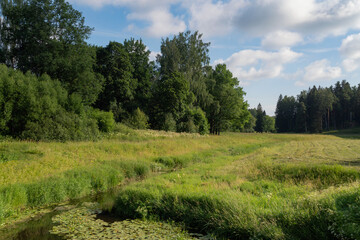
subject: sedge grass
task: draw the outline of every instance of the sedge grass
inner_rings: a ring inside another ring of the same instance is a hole
[[[273,138],[271,142],[251,145],[246,144],[230,147],[226,153],[210,157],[207,162],[199,162],[175,172],[151,178],[127,187],[120,192],[113,212],[125,218],[156,218],[182,222],[189,228],[204,233],[210,233],[225,239],[360,239],[360,220],[359,216],[360,202],[360,175],[357,163],[360,143],[357,139],[343,139],[331,136],[315,135],[267,135]]]
[[[227,154],[242,145],[249,146],[253,144],[257,148],[263,144],[268,144],[274,141],[281,142],[282,138],[277,139],[272,136],[258,134],[248,135],[204,136],[184,134],[157,133],[153,131],[142,131],[136,134],[113,136],[97,142],[32,142],[3,140],[0,144],[0,151],[3,155],[3,160],[0,164],[0,222],[4,222],[9,217],[19,214],[25,209],[31,207],[38,207],[88,195],[97,192],[106,191],[122,183],[124,179],[133,178],[143,178],[152,172],[162,172],[182,168],[197,162],[206,162],[210,157]],[[248,147],[246,151],[250,151],[253,149]],[[166,158],[168,163],[164,162]]]

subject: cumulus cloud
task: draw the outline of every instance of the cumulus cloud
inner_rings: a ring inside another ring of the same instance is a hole
[[[283,29],[309,35],[315,35],[318,37],[325,37],[329,35],[339,35],[344,34],[350,29],[360,29],[360,1],[356,0],[327,0],[323,1],[307,0],[255,0],[246,7],[241,9],[239,14],[234,23],[239,30],[248,32],[254,35],[261,36],[265,33],[269,33]]]
[[[156,61],[157,56],[162,54],[160,53],[162,52],[151,51],[149,57],[150,61]]]
[[[291,63],[303,55],[301,53],[297,53],[287,48],[280,49],[282,50],[271,52],[272,51],[252,50],[243,50],[239,52],[235,53],[226,60],[221,59],[214,62],[216,63],[214,64],[225,63],[228,67],[239,80],[240,82],[244,84],[249,81],[263,79],[273,78],[281,76],[284,64]]]
[[[232,0],[228,2],[219,1],[215,2],[208,0],[200,0],[198,1],[190,1],[184,4],[188,9],[190,14],[189,27],[194,30],[198,30],[203,33],[207,36],[219,36],[225,35],[229,33],[233,30],[233,21],[236,15],[240,9],[246,5],[245,1],[241,0]]]
[[[265,36],[265,37],[262,41],[262,46],[266,49],[280,49],[284,47],[290,47],[302,41],[302,37],[300,34],[292,32],[284,31],[276,31]]]
[[[296,82],[295,85],[300,86],[304,86],[310,83],[312,84],[321,81],[326,81],[336,79],[341,77],[342,75],[342,71],[341,67],[331,66],[329,60],[325,59],[324,59],[313,62],[306,67],[305,67],[304,71],[300,72],[300,74],[297,74],[302,76],[302,80]]]
[[[106,5],[109,5],[129,8],[130,12],[127,16],[127,20],[137,20],[144,21],[148,25],[146,28],[142,29],[133,24],[129,24],[128,30],[135,30],[139,31],[147,36],[154,37],[158,38],[159,37],[167,36],[171,34],[176,34],[180,32],[185,31],[187,27],[185,22],[182,18],[182,16],[175,16],[171,13],[170,9],[173,4],[177,4],[181,1],[177,0],[160,0],[156,1],[148,0],[70,0],[71,3],[75,3],[90,6],[94,8],[100,8]]]
[[[284,42],[285,46],[290,46],[294,41],[298,42],[299,36],[293,35],[296,33],[303,36],[307,35],[311,35],[315,38],[320,39],[330,35],[342,35],[352,29],[360,29],[360,0],[290,0],[231,0],[227,1],[215,0],[139,0],[70,0],[70,2],[100,8],[105,5],[110,5],[122,7],[126,7],[130,10],[129,19],[134,20],[141,20],[151,25],[144,31],[151,36],[167,35],[177,31],[186,29],[186,23],[188,23],[188,27],[193,30],[198,30],[208,36],[222,36],[237,31],[244,34],[258,37],[267,36],[264,40],[267,47],[271,42],[271,38],[275,36],[283,31],[289,42]],[[188,13],[189,17],[184,21],[177,11],[171,11],[172,8],[181,9],[183,13]],[[292,36],[289,32],[293,32]]]
[[[152,10],[135,12],[128,15],[127,18],[131,20],[143,20],[149,22],[150,26],[144,29],[143,28],[143,33],[148,36],[155,37],[159,37],[166,36],[170,34],[176,34],[182,32],[186,30],[186,25],[184,21],[179,17],[175,17],[166,9],[154,9]]]
[[[360,34],[354,34],[346,37],[342,42],[342,44],[339,50],[344,59],[342,63],[345,70],[349,72],[350,72],[354,71],[360,67]]]

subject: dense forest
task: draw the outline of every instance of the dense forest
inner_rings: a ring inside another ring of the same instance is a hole
[[[141,40],[130,39],[123,42],[111,42],[106,46],[93,46],[86,43],[93,29],[85,24],[83,15],[64,0],[5,0],[1,2],[0,43],[0,82],[0,134],[22,139],[47,140],[76,140],[96,138],[100,132],[111,132],[118,121],[135,128],[150,128],[159,130],[219,134],[224,130],[243,131],[251,118],[247,103],[244,99],[245,92],[238,86],[239,82],[224,65],[210,66],[209,49],[210,43],[203,42],[201,33],[195,32],[184,32],[170,38],[162,39],[161,52],[155,62],[149,59],[150,52]]]
[[[276,127],[278,132],[305,132],[318,133],[325,130],[342,129],[353,127],[360,123],[360,85],[352,87],[347,81],[343,80],[342,82],[338,82],[333,86],[327,88],[317,87],[310,88],[306,91],[302,91],[296,98],[292,96],[280,96],[277,103],[276,112]]]
[[[260,104],[252,110],[244,99],[245,94],[238,81],[224,64],[210,66],[209,47],[211,43],[203,42],[201,33],[187,31],[161,41],[161,53],[157,55],[156,61],[149,60],[150,52],[142,40],[126,39],[123,43],[112,41],[106,46],[94,46],[87,43],[93,29],[85,24],[85,20],[81,13],[64,0],[2,0],[0,8],[0,135],[21,139],[46,140],[75,140],[96,139],[104,132],[112,132],[121,123],[137,129],[150,129],[207,134],[219,134],[223,131],[264,132],[321,132],[325,130],[348,128],[360,123],[360,86],[352,87],[345,81],[328,88],[314,87],[299,94],[296,98],[280,95],[277,105],[275,118],[267,115]]]

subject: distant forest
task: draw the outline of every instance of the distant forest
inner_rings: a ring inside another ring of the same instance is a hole
[[[157,55],[156,61],[149,61],[150,52],[142,40],[128,39],[122,43],[110,42],[106,47],[90,45],[86,43],[93,29],[85,24],[85,20],[81,13],[64,0],[1,0],[0,9],[0,135],[21,139],[44,140],[77,140],[96,139],[104,132],[112,132],[122,124],[139,129],[149,128],[159,130],[197,133],[204,134],[219,134],[224,131],[261,132],[319,132],[325,129],[349,127],[360,118],[359,113],[354,110],[354,100],[358,102],[359,90],[348,87],[345,82],[331,89],[314,88],[301,94],[298,98],[280,96],[276,113],[276,129],[274,117],[268,117],[260,105],[255,109],[250,109],[244,98],[245,94],[238,81],[224,64],[210,66],[209,49],[210,43],[204,42],[200,33],[187,31],[170,38],[161,39],[161,53]]]
[[[302,91],[296,98],[292,96],[280,96],[277,103],[276,112],[276,128],[278,132],[306,132],[317,133],[330,130],[350,128],[359,125],[360,121],[360,85],[351,87],[347,81],[343,80],[328,88],[316,87],[310,88],[306,91]]]

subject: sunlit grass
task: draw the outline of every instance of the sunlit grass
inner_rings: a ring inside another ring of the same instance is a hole
[[[254,148],[256,144],[235,146],[228,148],[228,154],[214,156],[207,161],[194,164],[179,171],[152,178],[125,188],[119,195],[114,211],[119,215],[130,218],[137,217],[156,216],[162,219],[184,222],[189,228],[231,239],[326,239],[333,238],[358,239],[360,223],[358,210],[360,209],[360,174],[358,166],[360,148],[360,141],[320,135],[266,135],[272,137],[272,142],[259,144],[259,148]],[[142,206],[146,211],[138,212],[138,206]]]
[[[300,239],[355,238],[360,236],[355,226],[359,226],[355,209],[359,209],[359,197],[360,139],[327,135],[269,134],[240,134],[230,133],[219,136],[206,136],[150,131],[131,131],[110,135],[98,142],[39,143],[10,141],[6,140],[0,143],[0,219],[4,220],[25,207],[35,207],[79,197],[99,191],[105,191],[118,185],[126,179],[147,179],[138,183],[132,183],[121,191],[113,209],[120,217],[137,218],[158,218],[166,220],[182,222],[189,228],[205,234],[213,234],[224,238]]]
[[[108,136],[101,141],[93,142],[48,142],[4,141],[0,142],[0,156],[2,156],[0,163],[0,221],[16,214],[23,208],[40,206],[69,199],[81,197],[99,191],[105,191],[122,183],[125,178],[142,178],[152,172],[162,172],[182,168],[197,162],[207,162],[210,157],[226,155],[230,152],[234,155],[242,151],[250,151],[254,148],[259,148],[263,144],[269,144],[275,141],[284,141],[282,137],[276,140],[274,136],[258,134],[249,135],[239,134],[231,134],[223,136],[202,136],[195,134],[184,134],[149,131],[127,132]],[[244,149],[238,150],[239,146],[244,146]],[[164,158],[169,164],[163,163]]]

